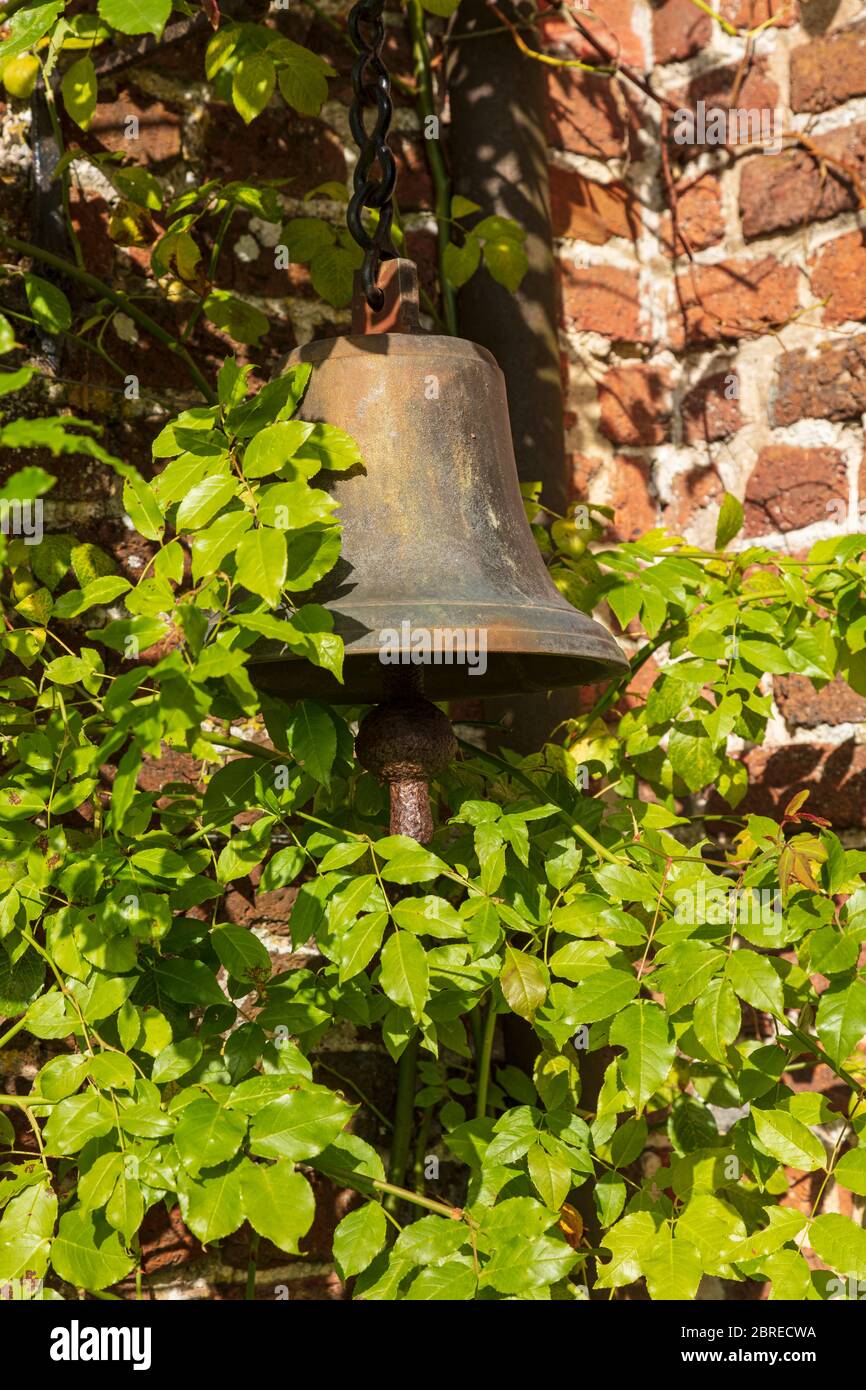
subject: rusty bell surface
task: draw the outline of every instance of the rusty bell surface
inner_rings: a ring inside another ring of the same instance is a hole
[[[566,603],[552,583],[526,520],[513,453],[503,375],[488,350],[467,341],[441,336],[383,333],[313,342],[293,353],[288,363],[310,362],[314,368],[299,417],[338,426],[358,441],[365,468],[316,480],[339,501],[343,538],[339,564],[308,597],[327,606],[345,643],[344,684],[273,642],[258,646],[250,673],[257,686],[286,698],[319,697],[335,703],[374,703],[397,687],[401,673],[421,672],[424,693],[430,700],[535,691],[594,682],[624,667],[625,660],[608,631]]]

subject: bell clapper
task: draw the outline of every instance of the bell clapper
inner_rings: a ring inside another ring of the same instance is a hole
[[[427,845],[434,835],[429,796],[429,781],[453,760],[457,746],[450,721],[444,713],[420,694],[420,684],[412,681],[413,672],[406,675],[403,692],[398,685],[391,697],[373,708],[360,724],[356,740],[356,754],[361,765],[379,780],[388,783],[390,795],[390,833],[408,836]]]

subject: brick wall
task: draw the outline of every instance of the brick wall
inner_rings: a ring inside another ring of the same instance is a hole
[[[548,106],[552,204],[561,278],[563,376],[567,403],[567,436],[576,494],[616,507],[615,533],[626,540],[659,523],[697,543],[712,543],[719,500],[726,489],[745,502],[744,544],[758,541],[791,556],[804,555],[815,539],[866,527],[866,468],[863,444],[866,378],[866,9],[860,0],[786,5],[779,0],[719,0],[718,10],[731,25],[756,27],[775,14],[779,22],[748,44],[742,33],[729,34],[688,0],[595,0],[596,31],[609,48],[619,39],[621,60],[669,103],[667,159],[660,139],[662,106],[624,78],[614,89],[603,79],[565,68],[550,72]],[[866,701],[837,682],[817,694],[805,677],[775,678],[776,714],[766,747],[747,755],[754,784],[750,805],[766,811],[800,785],[812,788],[811,806],[853,834],[866,823]],[[545,24],[547,51],[592,61],[592,51],[558,15]],[[705,135],[724,137],[725,143],[677,143],[677,130],[699,137],[702,101]],[[694,113],[691,130],[680,113]]]
[[[712,541],[717,504],[725,488],[745,501],[746,535],[792,556],[866,513],[863,425],[866,401],[866,10],[860,0],[715,0],[737,35],[728,34],[688,0],[594,0],[594,19],[575,11],[668,106],[670,129],[684,110],[771,112],[777,131],[800,136],[775,155],[744,144],[689,146],[672,140],[663,159],[659,105],[633,82],[597,78],[566,67],[550,69],[548,103],[551,192],[560,276],[562,367],[574,495],[616,506],[615,534],[628,538],[661,523],[699,543]],[[87,136],[67,126],[67,139],[93,150],[120,150],[156,171],[171,193],[208,178],[291,177],[284,210],[340,217],[339,204],[300,201],[322,179],[345,179],[353,161],[347,118],[349,51],[302,3],[274,15],[281,31],[329,56],[340,72],[319,120],[301,119],[276,104],[247,129],[233,110],[213,99],[203,81],[204,34],[102,83],[98,113]],[[846,840],[857,839],[866,821],[865,701],[839,684],[816,693],[808,681],[794,676],[775,679],[776,714],[765,748],[748,753],[756,809],[767,809],[801,785],[813,788],[812,810],[830,815]],[[121,319],[105,343],[119,366],[140,376],[141,400],[130,402],[99,358],[67,346],[57,379],[34,390],[34,411],[49,398],[102,421],[107,446],[149,471],[149,442],[164,413],[189,399],[171,359]],[[303,268],[274,269],[277,228],[243,214],[234,219],[219,282],[267,311],[273,327],[253,357],[266,377],[275,359],[298,342],[344,330],[349,318],[319,301]],[[247,1242],[235,1238],[204,1254],[174,1213],[149,1212],[143,1243],[148,1284],[159,1297],[243,1297]],[[72,528],[111,551],[133,576],[148,553],[124,525],[118,482],[105,469],[76,459],[55,464],[61,480],[46,505],[47,525]],[[330,1262],[330,1232],[351,1198],[321,1181],[318,1219],[301,1262],[262,1245],[257,1286],[261,1298],[326,1299],[345,1296]],[[107,233],[112,191],[97,172],[79,165],[72,207],[90,270],[136,293],[147,292],[148,245],[116,248]],[[417,112],[398,92],[393,143],[400,165],[399,195],[410,247],[430,288],[434,255],[431,190]],[[0,219],[17,236],[30,234],[28,110],[0,102]],[[283,967],[294,962],[285,938],[292,893],[254,894],[230,893],[225,913],[255,929]],[[372,1043],[349,1035],[336,1038],[323,1062],[349,1077],[387,1113],[390,1077]],[[592,58],[592,50],[553,12],[544,25],[544,47],[567,60]],[[230,345],[201,321],[191,342],[197,360],[212,369]],[[45,1058],[27,1047],[5,1051],[4,1077],[26,1082]],[[411,69],[399,21],[389,28],[389,63],[399,72]],[[780,20],[750,45],[742,32],[774,15]],[[371,1115],[365,1137],[383,1146],[387,1135]],[[129,115],[139,116],[138,140],[123,136]],[[195,767],[178,765],[172,775],[196,777]],[[0,476],[21,463],[0,459]]]

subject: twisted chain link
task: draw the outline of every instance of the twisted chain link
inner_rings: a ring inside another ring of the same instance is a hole
[[[349,14],[349,32],[359,54],[352,69],[353,102],[350,112],[350,127],[359,151],[353,182],[354,191],[347,210],[347,225],[352,236],[365,253],[362,274],[363,288],[368,303],[373,310],[381,308],[385,296],[377,284],[381,260],[394,258],[397,254],[391,239],[393,212],[392,200],[396,179],[396,163],[386,141],[392,115],[389,77],[380,55],[385,35],[383,16],[384,0],[358,0]],[[379,212],[375,228],[370,234],[361,222],[364,208]],[[364,119],[364,108],[375,108],[375,122],[368,132]],[[371,173],[374,163],[378,163],[380,177],[374,178]]]

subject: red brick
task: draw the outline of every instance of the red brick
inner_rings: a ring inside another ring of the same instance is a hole
[[[642,364],[611,369],[607,372],[598,390],[601,417],[600,422],[601,432],[614,443],[628,445],[645,445],[661,443],[669,438],[671,409],[670,374],[667,370]]]
[[[573,238],[593,244],[603,244],[613,236],[635,240],[640,228],[640,215],[639,206],[623,183],[602,184],[586,179],[577,172],[554,165],[549,168],[552,228],[555,236]]]
[[[803,418],[824,418],[832,420],[857,419],[866,411],[866,333],[839,345],[834,342],[823,344],[814,356],[804,349],[788,353],[781,358],[771,404],[771,421],[776,426],[784,426]]]
[[[710,342],[756,336],[789,320],[798,308],[798,273],[795,267],[782,265],[771,255],[757,261],[731,260],[714,265],[691,267],[677,278],[678,302],[671,330],[673,341],[678,343],[683,333],[688,344]]]
[[[828,300],[823,309],[824,324],[836,325],[846,321],[866,318],[866,242],[862,231],[854,231],[830,241],[810,261],[812,293],[818,301]]]
[[[766,58],[760,57],[753,62],[746,76],[737,89],[740,75],[739,66],[733,63],[695,76],[685,87],[670,97],[678,107],[696,114],[698,101],[704,103],[706,124],[710,123],[712,111],[718,109],[724,111],[771,113],[769,134],[777,133],[775,115],[779,100],[779,88],[769,73]],[[724,147],[715,145],[676,143],[675,134],[678,126],[675,120],[671,127],[671,153],[676,158],[687,160],[705,151]],[[740,119],[726,123],[727,145],[742,146],[749,132],[740,139]]]
[[[754,813],[776,816],[797,791],[808,789],[810,794],[804,810],[831,820],[835,829],[866,826],[866,746],[848,740],[840,745],[790,744],[782,748],[756,748],[745,754],[750,780],[749,792],[737,808],[737,816]],[[709,810],[718,811],[725,805],[713,794]]]
[[[709,44],[712,37],[713,22],[709,16],[700,10],[689,0],[662,0],[662,4],[657,3],[652,16],[652,25],[654,58],[657,64],[683,60],[690,57]]]
[[[576,11],[576,18],[607,47],[616,53],[622,63],[641,69],[645,68],[647,56],[643,40],[634,28],[636,0],[593,0],[590,11],[586,12]],[[547,12],[539,23],[539,35],[542,47],[549,52],[561,51],[566,57],[576,57],[596,65],[601,61],[596,50],[576,29],[553,12]]]
[[[677,223],[680,236],[676,250],[677,255],[684,254],[683,237],[692,251],[699,251],[718,243],[724,238],[725,228],[721,196],[721,185],[717,176],[711,173],[705,173],[694,179],[680,181],[675,187],[677,202]],[[666,249],[671,253],[672,217],[668,212],[663,218],[660,235]]]
[[[850,177],[833,162],[824,162],[805,149],[792,148],[777,156],[763,155],[747,161],[742,168],[739,203],[744,237],[750,238],[786,231],[809,222],[824,220],[858,207],[858,199]],[[862,181],[866,181],[866,123],[860,123],[811,140],[817,150],[848,165]]]
[[[158,99],[122,90],[113,102],[102,101],[98,104],[85,140],[76,126],[71,128],[77,137],[76,143],[84,144],[89,148],[93,145],[112,151],[121,151],[132,160],[152,168],[176,159],[181,154],[181,119],[179,113],[169,109]],[[136,117],[138,121],[138,138],[128,138],[126,133],[128,117]]]
[[[651,341],[642,321],[638,276],[636,272],[606,265],[579,269],[565,262],[562,266],[562,288],[564,315],[567,325],[575,330],[596,332],[617,341],[643,343]]]
[[[797,23],[797,14],[791,0],[722,0],[719,4],[713,6],[728,22],[739,28],[750,29],[765,23],[772,17],[777,21],[774,27],[789,27]]]
[[[816,690],[809,679],[800,675],[775,676],[773,684],[776,703],[788,726],[810,728],[824,724],[828,725],[866,721],[866,698],[853,691],[843,678],[838,677],[820,690]]]
[[[742,422],[739,398],[725,393],[739,385],[735,372],[715,374],[698,383],[686,396],[682,405],[682,416],[685,442],[715,441],[729,436],[738,430]]]
[[[650,495],[649,480],[649,465],[645,460],[630,456],[618,456],[607,466],[612,472],[612,485],[609,495],[609,503],[614,509],[615,514],[610,530],[613,538],[625,541],[634,540],[658,523],[658,505]]]
[[[703,522],[708,511],[715,518],[724,495],[725,489],[718,475],[712,467],[693,469],[676,477],[673,484],[673,499],[664,510],[663,521],[666,528],[677,534],[690,535],[694,527]]]
[[[752,537],[775,531],[790,532],[828,518],[827,504],[848,494],[847,470],[844,458],[838,451],[830,448],[799,448],[782,445],[761,449],[746,489],[744,534]]]
[[[854,97],[866,95],[866,20],[834,31],[820,37],[813,37],[792,52],[790,64],[791,107],[796,112],[823,112]]]
[[[275,177],[277,173],[291,172],[292,178],[291,191],[293,196],[300,196],[327,180],[346,181],[347,167],[342,141],[337,133],[321,121],[298,116],[284,106],[265,109],[249,131],[233,109],[213,103],[206,129],[202,158],[210,176],[230,180],[252,180]]]
[[[548,143],[554,148],[602,159],[619,157],[626,153],[636,155],[638,151],[636,134],[640,124],[639,114],[632,98],[624,93],[621,85],[615,91],[609,79],[563,69],[551,69],[548,73],[548,96],[547,107]]]

